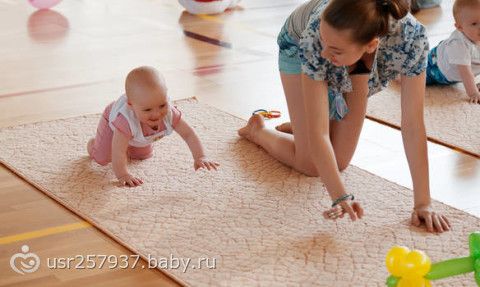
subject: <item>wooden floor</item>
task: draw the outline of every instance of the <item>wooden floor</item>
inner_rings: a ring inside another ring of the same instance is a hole
[[[64,1],[50,11],[35,11],[26,1],[0,0],[0,127],[101,112],[106,104],[118,97],[123,88],[123,79],[129,70],[138,65],[153,65],[164,73],[172,97],[176,99],[196,96],[200,101],[246,119],[253,110],[258,108],[279,109],[285,116],[279,121],[286,121],[286,107],[276,65],[276,35],[288,14],[303,0],[244,0],[238,9],[216,16],[193,16],[183,12],[175,0],[72,0]],[[72,257],[76,255],[99,254],[118,255],[132,253],[89,225],[79,225],[83,220],[61,206],[1,166],[0,168],[0,286],[151,286],[174,286],[178,284],[157,270],[142,269],[139,263],[135,269],[52,270],[43,265],[36,273],[21,275],[13,272],[9,265],[10,257],[26,245],[41,258]],[[436,199],[480,217],[480,160],[435,144],[429,143],[432,196]],[[412,187],[399,131],[367,120],[353,164],[404,186]],[[428,28],[431,44],[436,44],[453,30],[452,0],[444,0],[443,7],[421,11],[417,16]]]

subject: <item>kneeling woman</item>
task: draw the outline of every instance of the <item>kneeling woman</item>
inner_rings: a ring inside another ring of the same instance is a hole
[[[333,208],[325,211],[324,217],[336,219],[348,214],[353,221],[363,216],[363,208],[346,189],[340,178],[340,172],[348,166],[355,150],[366,113],[367,97],[383,89],[391,80],[401,74],[402,136],[413,182],[414,200],[412,215],[412,224],[418,226],[424,221],[429,232],[449,230],[450,225],[446,217],[433,211],[431,207],[426,137],[423,115],[426,60],[428,45],[425,28],[410,15],[408,0],[311,0],[298,7],[287,20],[278,37],[279,51],[279,69],[288,107],[291,123],[280,126],[278,131],[266,129],[260,115],[253,115],[245,127],[239,130],[240,135],[261,146],[276,159],[307,175],[320,177],[325,185],[333,202]],[[291,131],[293,135],[285,133]]]

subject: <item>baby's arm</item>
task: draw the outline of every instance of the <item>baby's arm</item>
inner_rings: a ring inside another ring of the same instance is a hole
[[[116,129],[114,131],[112,142],[112,164],[113,170],[117,178],[122,184],[134,187],[142,184],[143,182],[142,180],[133,176],[128,172],[127,167],[128,160],[127,153],[129,144],[129,140],[126,135],[125,135]]]
[[[194,166],[195,170],[202,168],[206,168],[209,170],[214,169],[216,170],[219,165],[218,163],[211,161],[207,159],[204,152],[203,147],[198,137],[193,129],[181,118],[175,127],[175,131],[180,135],[187,144],[191,152],[194,159]]]
[[[466,92],[470,99],[470,102],[480,104],[480,92],[476,84],[475,83],[475,77],[471,69],[471,66],[467,65],[457,65],[457,68],[460,76],[464,85]]]

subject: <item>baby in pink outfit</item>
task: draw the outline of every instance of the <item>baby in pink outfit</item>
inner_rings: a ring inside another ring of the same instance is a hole
[[[215,169],[220,165],[206,158],[201,142],[195,132],[184,120],[180,111],[170,103],[163,77],[152,67],[143,66],[134,69],[127,76],[125,84],[126,95],[124,95],[106,107],[98,125],[96,137],[89,140],[87,147],[88,152],[91,158],[101,165],[105,165],[112,161],[113,171],[120,182],[131,187],[140,185],[144,182],[139,178],[130,174],[127,168],[128,159],[135,159],[142,160],[153,156],[153,142],[175,131],[182,137],[189,147],[193,157],[195,170],[200,168]]]

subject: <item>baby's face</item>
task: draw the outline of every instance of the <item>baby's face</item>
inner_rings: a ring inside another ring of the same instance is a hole
[[[165,90],[160,87],[153,87],[155,88],[143,89],[137,94],[129,98],[129,103],[135,114],[140,121],[140,122],[148,125],[151,127],[156,127],[162,122],[164,118],[167,114],[169,106],[167,95]]]
[[[463,9],[459,11],[460,20],[457,24],[457,28],[464,33],[464,35],[477,45],[480,45],[480,5],[476,5],[475,7],[470,7],[467,9]]]

